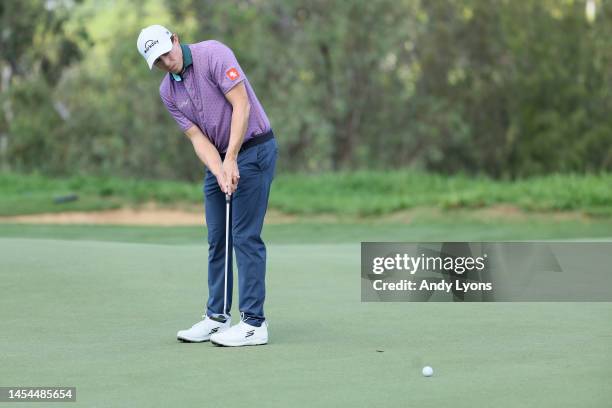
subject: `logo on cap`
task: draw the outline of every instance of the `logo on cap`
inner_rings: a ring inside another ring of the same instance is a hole
[[[241,76],[236,68],[230,68],[230,69],[226,71],[226,75],[229,79],[233,81],[239,78]]]
[[[145,47],[144,52],[145,54],[154,46],[160,42],[157,40],[149,40],[145,42]]]

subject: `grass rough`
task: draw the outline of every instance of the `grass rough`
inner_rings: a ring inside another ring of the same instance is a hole
[[[576,174],[557,174],[512,181],[501,181],[483,177],[471,177],[461,174],[449,176],[409,170],[386,171],[364,171],[317,174],[281,174],[276,177],[270,199],[270,208],[290,214],[335,214],[365,216],[375,216],[418,207],[449,209],[473,209],[505,204],[516,206],[526,211],[581,211],[590,215],[603,217],[612,216],[612,173],[580,175]],[[203,200],[201,183],[164,180],[143,180],[113,177],[89,176],[76,176],[68,178],[51,178],[41,174],[18,174],[0,172],[0,214],[5,216],[48,212],[101,210],[126,206],[137,206],[149,202],[168,205],[179,203],[200,204]],[[67,194],[79,194],[79,200],[63,204],[54,204],[54,198]]]

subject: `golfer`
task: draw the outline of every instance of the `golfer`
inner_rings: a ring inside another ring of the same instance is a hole
[[[141,30],[136,46],[151,70],[155,66],[166,73],[160,85],[160,96],[168,111],[191,142],[196,154],[206,167],[204,184],[205,214],[208,231],[208,281],[209,295],[203,320],[176,334],[179,340],[189,342],[204,342],[209,340],[214,344],[228,346],[260,345],[268,343],[268,329],[264,314],[266,250],[261,234],[277,157],[277,145],[267,116],[244,72],[230,48],[218,41],[210,40],[192,44],[180,44],[178,35],[159,25],[153,25]],[[238,271],[240,323],[231,326],[231,306],[233,282],[231,246],[235,249]],[[226,194],[231,199],[230,214],[228,272],[225,277],[226,247]]]

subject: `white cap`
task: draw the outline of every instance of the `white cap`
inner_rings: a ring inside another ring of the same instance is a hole
[[[160,55],[161,55],[171,50],[173,45],[171,39],[172,33],[166,28],[160,25],[152,25],[143,29],[140,33],[137,42],[137,49],[146,61],[151,70],[155,61]]]

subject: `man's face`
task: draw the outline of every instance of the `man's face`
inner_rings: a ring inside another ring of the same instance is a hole
[[[182,56],[182,52],[179,41],[178,37],[175,33],[172,38],[173,47],[170,51],[164,54],[160,55],[156,60],[154,64],[157,68],[163,71],[168,72],[172,72],[177,74],[181,72],[183,63]]]

